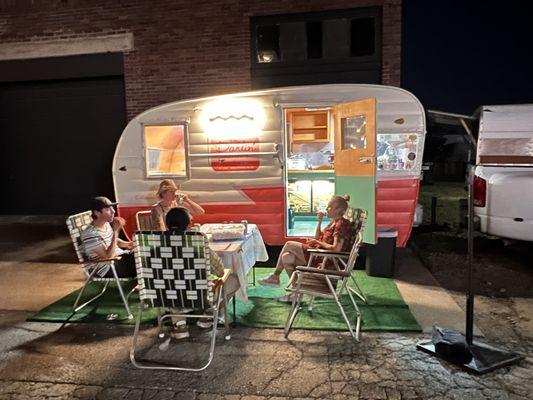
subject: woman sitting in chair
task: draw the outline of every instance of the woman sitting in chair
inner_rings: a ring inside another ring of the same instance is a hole
[[[305,244],[299,242],[291,241],[286,242],[280,253],[277,263],[275,271],[267,277],[257,281],[262,285],[276,287],[280,286],[280,275],[285,270],[290,277],[295,270],[296,266],[307,265],[309,259],[309,255],[306,249],[315,248],[341,252],[350,251],[352,235],[352,223],[343,217],[348,207],[349,196],[340,196],[334,195],[327,205],[326,212],[331,221],[323,230],[321,229],[324,213],[320,212],[317,215],[318,222],[316,230],[315,237],[307,240]],[[284,301],[293,301],[289,296],[284,296],[277,300]]]
[[[178,192],[179,188],[173,180],[165,179],[160,184],[157,194],[159,201],[151,208],[152,216],[152,225],[155,230],[164,231],[168,230],[165,222],[165,218],[170,209],[179,207],[188,211],[191,216],[201,215],[205,213],[204,209],[198,204],[190,199],[187,194]]]
[[[174,234],[182,234],[189,226],[191,222],[190,216],[187,210],[183,208],[177,207],[177,208],[170,209],[166,215],[166,226],[168,226],[168,230]],[[224,275],[224,266],[221,260],[214,251],[209,251],[210,261],[212,270],[212,274],[216,275],[215,280]],[[188,337],[189,335],[187,328],[185,319],[179,319],[175,318],[173,322],[175,326],[172,336],[177,339]],[[227,298],[231,298],[240,287],[239,281],[236,275],[231,274],[225,284]],[[211,321],[198,320],[197,325],[202,328],[208,328],[212,325]],[[225,306],[222,302],[221,307]]]

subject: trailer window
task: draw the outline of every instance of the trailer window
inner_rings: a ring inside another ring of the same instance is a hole
[[[341,141],[342,139],[341,147],[343,150],[350,149],[366,149],[366,119],[364,115],[358,115],[360,116],[349,117],[341,119]]]
[[[410,171],[415,169],[419,161],[418,146],[418,135],[410,133],[408,134],[378,134],[376,147],[378,170],[383,171]]]
[[[185,126],[180,124],[174,125],[162,125],[144,126],[144,144],[146,165],[145,163],[147,177],[187,177],[186,156],[186,143]]]

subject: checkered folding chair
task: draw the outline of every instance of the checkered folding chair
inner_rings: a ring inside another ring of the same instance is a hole
[[[89,274],[85,271],[86,279],[84,284],[77,297],[73,307],[74,312],[77,312],[103,295],[107,288],[109,283],[115,281],[126,310],[127,311],[128,319],[132,319],[133,317],[128,304],[127,298],[124,293],[121,283],[130,281],[132,278],[119,278],[116,271],[113,261],[120,259],[120,257],[115,258],[97,260],[101,262],[111,262],[111,269],[114,275],[114,278],[101,278],[96,273],[98,269],[96,266]],[[89,261],[86,256],[81,238],[81,232],[92,222],[91,211],[86,211],[68,217],[66,222],[80,265],[95,264],[94,260]],[[81,305],[78,304],[87,286],[91,282],[105,282],[101,292]]]
[[[163,369],[199,372],[206,369],[210,364],[213,358],[218,318],[222,302],[227,303],[225,283],[232,271],[226,269],[223,277],[215,281],[211,279],[210,251],[206,237],[202,232],[188,231],[178,235],[170,232],[144,231],[138,231],[134,233],[135,249],[135,259],[140,289],[140,303],[134,333],[133,342],[130,352],[130,359],[135,367],[147,369]],[[164,319],[173,317],[209,319],[213,321],[211,336],[209,356],[207,361],[203,366],[196,368],[173,366],[137,360],[135,356],[141,319],[143,310],[154,307],[158,309],[158,323],[161,334]],[[196,310],[194,314],[165,314],[162,318],[159,308],[190,309]],[[223,307],[225,320],[226,340],[230,339],[227,307]]]
[[[352,337],[359,342],[359,336],[361,320],[361,314],[353,295],[360,297],[366,301],[352,273],[361,246],[363,229],[367,216],[367,211],[360,209],[354,209],[354,225],[356,229],[355,238],[350,252],[336,252],[319,249],[309,249],[311,256],[307,266],[298,266],[291,276],[288,284],[285,289],[293,294],[293,300],[285,328],[285,338],[289,335],[293,321],[300,309],[300,303],[304,294],[311,296],[311,304],[315,297],[333,299],[336,303]],[[348,295],[355,310],[356,318],[354,331],[340,300],[343,294]],[[322,263],[320,267],[314,267],[316,257],[322,258]],[[330,259],[335,269],[325,269],[325,264]],[[348,285],[351,280],[355,288]],[[308,309],[312,311],[312,304]]]

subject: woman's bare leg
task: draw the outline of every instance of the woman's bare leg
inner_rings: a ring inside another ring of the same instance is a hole
[[[289,276],[294,270],[297,265],[305,265],[306,261],[302,243],[293,241],[287,241],[281,251],[274,272],[267,277],[259,280],[260,284],[268,286],[279,286],[280,275],[285,270]]]

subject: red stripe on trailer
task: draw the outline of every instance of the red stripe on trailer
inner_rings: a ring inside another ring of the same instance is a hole
[[[277,187],[271,188],[241,189],[243,193],[253,201],[249,203],[233,204],[201,204],[206,212],[204,215],[194,217],[194,223],[206,223],[239,222],[246,219],[249,223],[257,224],[259,228],[264,241],[270,245],[283,245],[286,241],[284,226],[285,222],[284,218],[285,214],[284,209],[284,188]],[[149,210],[149,206],[118,207],[118,215],[126,219],[126,231],[130,236],[136,229],[136,225],[135,216],[138,211]]]
[[[253,202],[247,204],[201,204],[207,214],[193,218],[195,223],[206,223],[239,222],[244,219],[251,223],[257,224],[265,242],[270,245],[283,245],[288,239],[285,235],[285,214],[284,187],[269,188],[241,189]],[[419,178],[405,178],[378,181],[376,208],[377,214],[376,218],[378,227],[391,227],[398,231],[397,246],[404,248],[411,233],[417,201],[419,186]],[[136,230],[135,214],[142,210],[148,210],[150,206],[119,207],[119,215],[126,219],[126,232],[130,235]],[[298,239],[291,237],[292,240]]]
[[[398,232],[397,247],[405,247],[411,233],[417,201],[419,189],[419,178],[402,178],[404,179],[378,180],[376,208],[377,214],[376,218],[378,227],[387,227],[396,229]]]
[[[284,233],[285,220],[284,219],[285,214],[284,187],[276,187],[274,188],[254,188],[240,189],[253,202],[249,204],[244,204],[212,205],[208,204],[202,205],[206,212],[204,215],[195,217],[195,222],[204,223],[213,222],[218,223],[228,221],[239,222],[244,219],[250,223],[257,224],[260,230],[265,243],[271,245],[283,245],[287,239]]]

